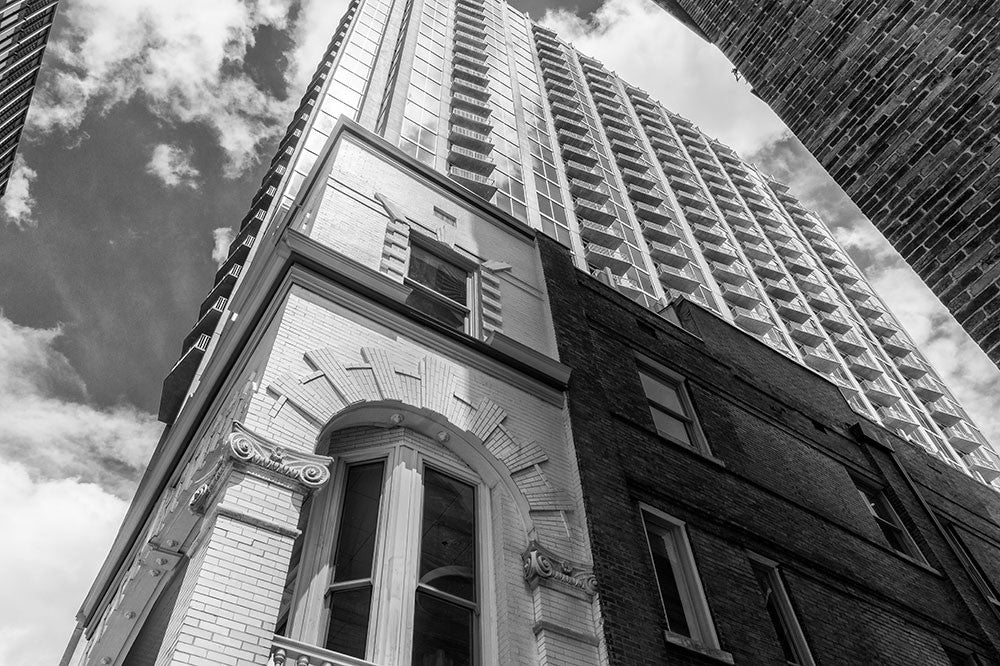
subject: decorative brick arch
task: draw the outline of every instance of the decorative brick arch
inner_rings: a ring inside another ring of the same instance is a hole
[[[330,347],[305,352],[304,359],[313,370],[303,375],[285,374],[266,387],[277,398],[270,412],[273,427],[282,429],[281,421],[293,410],[308,420],[315,428],[318,443],[329,431],[360,424],[413,427],[433,437],[482,473],[482,459],[487,459],[501,481],[508,489],[519,509],[530,540],[535,538],[532,515],[539,512],[557,512],[566,520],[565,513],[576,508],[569,493],[551,483],[542,465],[549,459],[543,448],[537,441],[521,441],[506,426],[511,418],[507,411],[488,397],[474,405],[459,393],[457,379],[450,363],[428,354],[415,365],[383,349],[365,347],[360,350],[361,362],[348,362]]]

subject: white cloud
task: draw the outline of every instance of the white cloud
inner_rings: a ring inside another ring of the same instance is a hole
[[[136,477],[145,465],[162,428],[153,416],[126,404],[103,409],[89,404],[85,385],[66,357],[56,349],[56,342],[61,333],[60,329],[37,329],[16,325],[0,313],[0,458],[24,464],[37,478],[50,479],[73,478],[96,483],[110,492],[122,497],[132,494]]]
[[[234,238],[234,233],[231,227],[221,227],[213,230],[213,239],[214,243],[213,247],[212,256],[213,261],[220,265],[229,257],[229,247]]]
[[[0,605],[0,664],[58,663],[74,625],[74,616],[108,549],[128,504],[95,485],[72,480],[38,481],[22,465],[0,461],[0,507],[0,534],[6,535],[4,548],[0,549],[0,585],[6,602]]]
[[[705,131],[744,155],[782,136],[788,130],[769,107],[753,95],[745,81],[738,81],[731,71],[733,66],[718,49],[701,39],[650,0],[606,0],[589,22],[566,10],[548,11],[538,22],[552,29],[582,52],[603,62],[628,82],[643,88],[670,109],[687,117]]]
[[[212,128],[227,159],[226,174],[234,177],[256,161],[258,145],[282,132],[291,106],[265,93],[242,69],[243,60],[254,41],[254,30],[262,26],[287,29],[287,15],[295,0],[215,0],[206,3],[195,0],[79,0],[66,6],[59,16],[64,25],[49,49],[49,73],[43,77],[29,116],[29,125],[34,132],[76,132],[89,112],[105,113],[115,106],[138,98],[144,102],[152,112],[169,123],[200,122]]]
[[[183,149],[169,144],[157,144],[146,167],[146,172],[159,178],[169,187],[187,187],[193,189],[197,189],[199,185],[197,179],[200,173],[191,163],[192,151]]]
[[[334,31],[349,5],[348,0],[302,0],[293,36],[294,45],[289,55],[289,64],[286,74],[286,81],[292,96],[297,100],[305,90],[331,39]]]
[[[5,194],[2,200],[3,212],[8,224],[12,223],[22,229],[35,226],[36,222],[33,217],[33,211],[35,200],[30,191],[32,183],[37,176],[36,171],[28,166],[21,154],[17,154]]]

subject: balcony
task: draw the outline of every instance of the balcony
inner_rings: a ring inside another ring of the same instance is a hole
[[[828,237],[827,234],[811,221],[805,222],[797,218],[796,219],[799,228],[803,235],[811,240],[819,242],[826,241]]]
[[[794,339],[807,346],[815,346],[825,341],[825,336],[822,330],[810,320],[801,323],[795,322],[789,323],[788,328],[791,335]]]
[[[700,187],[698,190],[690,191],[682,189],[678,190],[675,190],[675,196],[680,204],[694,208],[703,208],[707,206],[708,202],[704,196],[700,193]]]
[[[854,330],[850,329],[840,334],[833,336],[834,343],[840,351],[846,355],[856,355],[865,352],[868,348],[866,343]]]
[[[451,144],[449,148],[448,163],[457,167],[486,176],[490,175],[496,167],[490,158],[489,154],[454,144]]]
[[[807,321],[811,318],[811,314],[806,304],[800,298],[794,298],[786,301],[776,301],[773,303],[776,309],[783,318],[791,322],[799,323],[803,323]]]
[[[706,224],[714,224],[718,221],[714,214],[702,207],[682,206],[686,218],[692,222]]]
[[[938,399],[926,405],[931,416],[940,426],[945,427],[952,426],[962,420],[964,416],[956,404],[949,398],[945,396]]]
[[[454,52],[453,63],[476,71],[485,76],[489,71],[490,67],[487,63],[485,58],[480,59],[481,52],[471,52],[465,48],[459,49],[457,44]]]
[[[563,104],[567,107],[575,111],[582,116],[579,110],[579,102],[574,89],[552,81],[546,81],[546,88],[550,104]],[[553,117],[562,118],[564,122],[580,123],[581,121],[575,116],[568,116],[553,111]]]
[[[636,157],[642,157],[643,151],[639,146],[637,141],[633,140],[627,141],[623,141],[619,139],[610,139],[609,143],[614,153],[629,155]]]
[[[872,380],[884,374],[883,370],[876,360],[866,351],[853,355],[845,355],[845,359],[848,365],[855,376],[868,380]]]
[[[900,402],[901,398],[895,388],[890,381],[883,376],[861,381],[863,390],[870,400],[877,404],[885,406],[890,406]]]
[[[456,17],[461,17],[474,23],[485,27],[485,20],[482,6],[476,6],[465,4],[460,2],[456,4]]]
[[[686,245],[683,241],[677,240],[671,243],[668,243],[648,240],[649,253],[654,262],[679,267],[685,266],[691,262],[691,258]]]
[[[806,292],[806,297],[813,309],[822,312],[831,312],[835,311],[839,308],[838,301],[828,289],[824,288],[816,292]]]
[[[761,335],[771,330],[774,324],[763,307],[756,307],[748,308],[733,304],[729,307],[734,319],[734,323],[741,328],[756,335]]]
[[[604,178],[603,171],[568,158],[564,163],[566,168],[567,176],[592,183],[598,183],[603,182]]]
[[[593,243],[612,250],[619,249],[624,242],[624,239],[617,230],[615,222],[607,225],[583,219],[580,223],[580,228],[581,236],[585,242]]]
[[[881,341],[883,349],[890,355],[897,358],[903,358],[911,352],[912,348],[908,342],[899,333],[884,337]]]
[[[455,20],[455,25],[456,31],[463,31],[482,40],[486,40],[486,32],[485,28],[481,22],[465,15],[456,13]]]
[[[450,166],[447,173],[455,180],[481,197],[488,200],[495,194],[497,187],[496,183],[492,178],[455,166]]]
[[[584,199],[576,199],[574,202],[576,212],[579,217],[599,223],[607,225],[617,220],[617,216],[614,208],[609,205],[599,205]]]
[[[616,155],[616,160],[619,166],[623,169],[629,169],[643,173],[650,177],[649,171],[651,166],[643,157],[639,157],[629,154],[620,153]],[[653,184],[659,183],[658,177]],[[647,185],[651,187],[653,185]]]
[[[732,264],[738,260],[737,251],[726,241],[721,242],[703,241],[701,245],[702,254],[712,261],[725,265]]]
[[[489,76],[485,72],[456,63],[453,66],[453,78],[466,80],[482,86],[487,86],[489,82]]]
[[[904,376],[911,379],[917,379],[922,377],[928,373],[929,369],[925,362],[920,359],[915,353],[911,353],[895,361],[895,365]]]
[[[228,299],[224,297],[219,297],[206,308],[204,308],[199,319],[182,343],[182,353],[186,353],[195,345],[202,335],[210,335],[213,333],[222,313],[225,309]]]
[[[585,125],[564,125],[557,128],[556,133],[560,144],[573,146],[585,150],[591,148],[593,144],[591,137]]]
[[[743,285],[749,283],[751,278],[749,272],[740,264],[735,262],[730,264],[718,263],[713,263],[713,276],[720,281],[735,285]]]
[[[478,66],[487,68],[488,55],[485,50],[485,44],[469,36],[462,33],[456,32],[455,37],[454,49],[456,57],[461,56],[465,62],[473,62],[478,64]]]
[[[985,441],[980,433],[963,420],[957,422],[953,425],[943,429],[947,437],[950,444],[958,451],[964,455],[970,454],[985,444]]]
[[[869,328],[877,335],[883,338],[889,338],[898,333],[898,328],[883,315],[881,315],[868,319]]]
[[[849,266],[848,260],[841,251],[836,251],[825,256],[824,263],[831,268],[845,268]]]
[[[879,303],[869,296],[863,299],[859,299],[854,302],[854,307],[866,320],[870,319],[874,319],[882,315],[884,311]]]
[[[273,641],[270,657],[267,666],[375,666],[371,662],[330,651],[281,636],[275,635]]]
[[[646,171],[626,167],[621,169],[622,175],[626,183],[635,185],[646,188],[653,188],[658,182],[653,175]]]
[[[452,123],[456,124],[487,135],[493,128],[488,116],[476,113],[457,107],[452,107],[450,116]]]
[[[675,171],[668,174],[671,187],[678,192],[683,192],[696,195],[703,192],[701,185],[696,181],[693,173],[683,170],[679,170],[679,173]],[[705,202],[702,198],[701,203]]]
[[[776,250],[782,257],[794,259],[800,257],[804,254],[803,248],[797,243],[790,242],[786,241],[776,240],[773,244]]]
[[[866,285],[858,279],[853,283],[849,283],[841,282],[841,286],[846,295],[856,301],[862,301],[871,297],[872,293]]]
[[[493,111],[487,102],[476,97],[471,96],[457,91],[452,93],[452,103],[453,107],[464,108],[482,116],[489,116]]]
[[[630,298],[636,300],[643,296],[644,292],[640,284],[626,277],[617,275],[611,273],[611,282],[614,287]]]
[[[493,144],[491,139],[487,134],[456,125],[451,125],[449,129],[449,139],[454,143],[465,146],[483,153],[489,153],[493,148]]]
[[[720,286],[723,298],[728,302],[747,309],[752,309],[759,305],[763,299],[756,289],[748,284],[742,285],[734,285],[723,283],[718,286]]]
[[[910,385],[916,395],[922,400],[929,402],[936,401],[945,395],[946,391],[943,385],[932,375],[928,373],[918,378],[909,378]]]
[[[711,243],[720,244],[726,242],[728,239],[723,229],[717,224],[698,224],[692,226],[692,232],[698,239],[706,243]]]
[[[684,235],[679,226],[670,222],[662,224],[647,222],[641,222],[640,225],[643,236],[649,241],[671,245],[685,240]]]
[[[644,187],[630,182],[627,187],[629,197],[634,201],[640,202],[648,205],[652,207],[656,207],[663,203],[665,196],[663,192],[656,188]]]
[[[826,286],[816,278],[816,274],[815,273],[808,277],[803,276],[798,279],[797,282],[802,291],[807,294],[820,294],[826,291]]]
[[[599,205],[605,203],[610,199],[610,195],[607,189],[603,183],[597,184],[591,183],[580,179],[572,178],[569,181],[569,188],[574,197],[591,201]]]
[[[877,411],[882,421],[887,427],[901,431],[909,435],[916,431],[921,426],[915,417],[909,415],[902,405],[896,406],[881,406]]]
[[[638,143],[637,137],[628,127],[625,123],[615,122],[611,122],[611,118],[607,118],[604,123],[605,125],[605,132],[609,139],[617,139],[626,143]]]
[[[677,158],[670,160],[665,160],[662,158],[661,149],[657,149],[657,153],[661,160],[661,166],[664,172],[669,176],[687,179],[694,183],[694,173],[686,165]]]
[[[483,84],[476,83],[466,78],[458,76],[453,76],[453,90],[466,96],[472,97],[484,102],[489,100],[491,94],[487,86]]]
[[[762,280],[765,291],[773,298],[787,301],[796,297],[798,293],[793,284],[788,280],[784,278],[765,278]]]
[[[550,108],[554,118],[556,117],[582,124],[585,120],[585,116],[578,106],[573,106],[561,101],[551,101]]]
[[[666,264],[657,264],[658,275],[660,282],[666,286],[674,289],[683,293],[691,293],[701,286],[701,277],[697,271],[690,263],[683,267],[677,267]]]
[[[821,373],[826,374],[831,372],[840,366],[840,363],[834,354],[827,345],[818,343],[814,346],[807,346],[800,349],[800,352],[806,365]]]
[[[715,195],[715,199],[719,207],[726,211],[737,213],[743,213],[743,208],[740,202],[734,198],[724,194],[716,193]]]
[[[827,330],[837,333],[845,333],[853,328],[853,325],[838,312],[839,308],[829,311],[819,311],[818,315],[822,323]]]
[[[591,243],[588,243],[585,247],[585,258],[588,264],[601,268],[606,268],[616,275],[622,275],[633,266],[630,259],[622,252]]]
[[[553,70],[545,76],[544,84],[546,89],[550,96],[557,95],[562,99],[575,100],[577,94],[572,79],[566,70],[561,70],[567,72],[564,76],[559,70]]]
[[[745,253],[749,256],[753,257],[755,272],[763,278],[778,279],[784,278],[786,274],[782,268],[772,257],[770,253],[763,244],[758,244],[754,245],[753,253],[750,250],[750,244],[744,244],[743,248]]]
[[[642,220],[657,224],[664,224],[674,222],[674,216],[671,210],[664,205],[653,206],[640,202],[634,202],[633,206],[636,216]]]
[[[666,125],[656,111],[650,111],[636,106],[636,111],[642,123],[653,130],[662,131],[667,130]]]
[[[603,98],[598,98],[596,102],[596,106],[602,115],[607,114],[616,116],[625,120],[630,120],[630,117],[627,111],[620,103]]]
[[[784,262],[787,269],[793,274],[801,276],[808,276],[812,274],[815,269],[811,262],[803,256],[801,257],[785,257]]]
[[[571,160],[581,164],[595,168],[599,161],[595,152],[591,148],[584,149],[578,148],[574,146],[566,144],[560,144],[560,148],[563,158],[568,161]],[[601,171],[601,177],[603,180],[603,171]]]

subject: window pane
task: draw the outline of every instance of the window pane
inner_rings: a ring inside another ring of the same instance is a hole
[[[672,632],[687,636],[691,635],[684,609],[675,569],[676,562],[667,548],[666,540],[671,538],[669,534],[650,530],[648,534],[655,574],[664,608],[668,629]]]
[[[468,272],[461,268],[429,252],[418,245],[412,244],[408,274],[409,278],[462,305],[467,305],[467,286]]]
[[[461,331],[465,330],[466,312],[449,304],[442,299],[436,298],[415,288],[406,299],[406,304],[441,322],[450,328]]]
[[[428,468],[424,473],[424,494],[419,583],[474,602],[476,597],[475,493],[472,487]]]
[[[368,579],[371,574],[382,487],[384,462],[378,462],[353,466],[348,470],[339,539],[334,557],[334,582]]]
[[[650,409],[656,429],[663,436],[691,445],[691,441],[688,432],[686,423],[666,412],[662,411],[652,405]]]
[[[473,662],[473,610],[438,599],[423,591],[417,591],[414,621],[413,654],[412,666],[470,666]]]
[[[645,373],[640,371],[639,373],[643,388],[649,400],[658,404],[667,409],[679,414],[685,414],[686,412],[677,389],[670,385]]]
[[[771,571],[756,563],[752,563],[752,568],[765,601],[765,607],[778,638],[785,660],[790,664],[799,664],[800,660],[794,649],[787,621],[782,614],[776,594]]]
[[[331,591],[328,596],[330,604],[329,625],[326,644],[326,649],[360,658],[365,658],[372,589],[369,584],[359,588]]]

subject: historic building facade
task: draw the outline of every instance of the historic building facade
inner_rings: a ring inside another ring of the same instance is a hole
[[[0,197],[5,192],[15,160],[17,148],[55,14],[58,0],[6,0],[0,10]]]
[[[988,485],[1000,470],[995,454],[822,225],[780,185],[501,2],[490,0],[363,0],[352,5],[336,32],[164,388],[160,416],[167,425],[112,550],[83,604],[64,664],[469,665],[695,663],[833,663],[870,614],[872,640],[856,644],[896,663],[962,664],[991,659],[997,644],[995,597],[1000,507]],[[894,626],[900,639],[878,641]]]
[[[904,0],[772,3],[736,0],[657,0],[659,4],[725,52],[761,98],[769,104],[943,302],[994,362],[1000,363],[1000,329],[995,325],[1000,312],[1000,178],[996,115],[1000,82],[1000,57],[997,52],[1000,25],[995,4],[951,0],[915,3]]]

